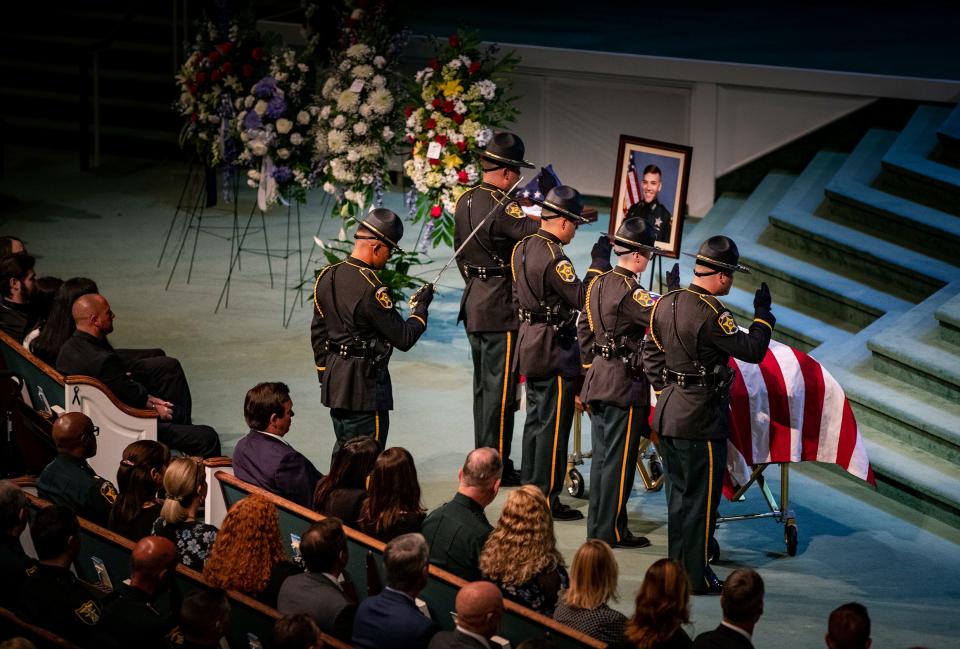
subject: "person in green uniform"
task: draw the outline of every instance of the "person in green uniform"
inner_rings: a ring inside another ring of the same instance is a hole
[[[27,571],[36,565],[36,561],[27,555],[22,546],[20,538],[27,525],[27,498],[19,486],[8,480],[1,480],[0,485],[0,581],[3,585],[0,589],[0,606],[11,609],[15,605],[19,591],[27,575]]]
[[[53,503],[68,507],[81,517],[106,528],[111,509],[117,497],[116,488],[110,481],[97,475],[86,460],[96,455],[99,429],[86,414],[71,411],[60,416],[52,425],[52,436],[59,455],[42,470],[38,479],[37,488],[40,497]]]
[[[735,373],[728,365],[731,356],[748,363],[758,363],[765,357],[775,324],[769,290],[763,282],[754,297],[754,318],[747,332],[741,331],[731,313],[717,297],[728,294],[736,272],[750,272],[739,263],[739,253],[735,243],[729,237],[717,235],[704,242],[695,256],[694,279],[689,287],[669,292],[657,302],[651,314],[649,336],[644,349],[643,361],[645,373],[659,395],[652,423],[661,440],[660,446],[666,473],[669,556],[683,563],[695,594],[720,594],[722,585],[708,564],[708,550],[714,532],[730,433],[729,412],[729,387]]]
[[[628,528],[626,505],[631,493],[641,437],[650,437],[648,421],[650,398],[649,385],[642,371],[641,360],[642,342],[656,297],[642,288],[636,276],[645,270],[652,255],[657,253],[653,229],[643,218],[627,218],[615,232],[614,247],[617,263],[613,270],[593,278],[587,287],[584,311],[578,324],[581,353],[587,371],[580,395],[581,401],[589,407],[591,415],[591,459],[587,527],[587,537],[604,541],[613,547],[640,548],[651,544],[646,537],[633,535]]]
[[[375,208],[359,223],[351,256],[343,261],[323,268],[318,272],[314,288],[314,315],[311,327],[311,340],[321,388],[322,404],[329,408],[337,440],[334,453],[348,440],[363,435],[373,437],[385,448],[389,425],[389,412],[393,407],[392,386],[387,366],[393,349],[408,351],[426,330],[429,305],[433,297],[433,286],[429,283],[420,288],[410,300],[410,315],[405,320],[395,307],[389,289],[380,279],[377,270],[384,268],[393,250],[398,250],[403,228],[400,218],[388,208]]]
[[[580,512],[559,502],[559,492],[563,485],[567,462],[568,439],[575,408],[574,383],[582,372],[576,326],[576,320],[584,301],[584,287],[562,247],[573,239],[578,225],[588,222],[582,217],[583,201],[578,191],[572,187],[561,185],[550,190],[545,198],[536,202],[542,206],[540,230],[517,243],[511,255],[514,294],[520,320],[515,367],[518,373],[526,377],[527,411],[523,435],[522,483],[537,485],[549,500],[554,519],[575,520],[583,517]],[[591,251],[592,264],[587,274],[604,272],[610,269],[611,245],[606,234],[602,235]]]
[[[535,166],[524,160],[525,147],[521,139],[512,133],[502,132],[495,135],[480,154],[483,173],[482,183],[466,191],[458,200],[455,212],[454,248],[458,249],[476,229],[475,234],[457,255],[457,264],[465,283],[458,320],[463,321],[471,348],[474,371],[473,378],[475,448],[491,447],[499,450],[504,466],[502,486],[520,485],[520,476],[510,458],[516,403],[516,374],[512,367],[519,325],[513,302],[509,257],[513,247],[519,240],[539,230],[538,220],[527,216],[516,201],[504,194],[520,179],[520,169]]]

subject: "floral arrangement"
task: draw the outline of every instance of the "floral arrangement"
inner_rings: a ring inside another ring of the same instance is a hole
[[[191,52],[175,78],[181,93],[174,107],[185,120],[179,139],[181,147],[191,146],[208,169],[234,161],[240,150],[234,127],[236,98],[247,94],[255,81],[266,71],[268,62],[262,38],[256,31],[242,28],[238,22],[231,23],[224,33],[213,21],[207,21],[201,26]]]
[[[417,104],[406,107],[406,138],[413,148],[403,170],[412,181],[417,192],[411,212],[414,222],[426,222],[424,240],[430,239],[435,246],[442,242],[453,244],[453,217],[456,201],[467,188],[479,182],[481,175],[477,155],[490,139],[495,129],[513,120],[517,112],[513,105],[514,97],[507,97],[508,84],[502,76],[520,61],[512,53],[498,58],[496,45],[481,50],[477,34],[460,31],[442,44],[435,44],[439,53],[427,67],[417,72],[415,78],[418,91]]]
[[[311,103],[310,66],[298,58],[296,51],[284,48],[271,58],[269,73],[256,82],[248,95],[237,100],[237,130],[244,147],[237,163],[247,166],[248,186],[259,189],[258,201],[261,209],[265,209],[279,200],[286,203],[292,200],[304,202],[307,190],[315,186],[318,172],[313,163],[313,147],[309,135],[316,122],[319,108]]]

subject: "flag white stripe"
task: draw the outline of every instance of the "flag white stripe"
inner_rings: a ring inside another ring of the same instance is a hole
[[[802,457],[802,437],[805,397],[805,384],[798,360],[792,348],[784,344],[772,340],[769,349],[776,359],[782,374],[788,398],[790,423],[790,461],[800,461]]]
[[[824,393],[821,416],[820,429],[820,434],[817,457],[820,462],[836,463],[843,415],[843,407],[846,398],[842,389],[834,377],[827,372],[823,370],[821,365],[821,372],[824,384]]]
[[[767,387],[758,365],[742,362],[737,359],[736,363],[745,384],[750,406],[750,416],[753,458],[755,464],[770,462],[769,416],[769,405]]]

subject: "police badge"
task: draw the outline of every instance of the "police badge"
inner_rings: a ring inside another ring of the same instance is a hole
[[[382,308],[387,310],[392,309],[393,303],[389,295],[388,288],[384,286],[378,289],[375,294],[375,298]]]
[[[732,314],[728,311],[725,311],[718,316],[718,324],[722,330],[727,335],[734,335],[738,330],[738,326],[735,321]]]
[[[573,283],[576,279],[576,275],[572,264],[569,260],[563,259],[556,264],[555,269],[559,277],[566,283]]]
[[[647,307],[651,306],[656,302],[648,292],[641,288],[636,288],[632,295],[634,301],[641,305],[643,307]]]

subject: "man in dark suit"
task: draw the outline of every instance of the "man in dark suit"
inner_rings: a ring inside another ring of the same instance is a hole
[[[454,498],[429,514],[422,525],[423,532],[431,549],[430,559],[431,563],[464,579],[472,581],[480,579],[479,556],[484,544],[493,529],[483,511],[496,497],[500,487],[503,466],[499,454],[493,448],[479,448],[469,453],[459,473],[459,488]]]
[[[502,595],[498,587],[488,581],[467,583],[458,593],[456,599],[456,630],[451,632],[441,632],[434,636],[429,645],[429,649],[497,649],[498,645],[490,641],[498,632],[504,608]]]
[[[217,433],[212,427],[192,424],[190,391],[180,363],[175,358],[160,356],[150,360],[148,371],[133,372],[108,342],[107,337],[113,330],[114,314],[105,298],[98,294],[88,294],[77,299],[72,308],[72,316],[76,324],[76,332],[63,344],[56,361],[56,369],[66,375],[83,375],[95,378],[104,383],[119,400],[130,407],[155,409],[158,414],[158,440],[185,454],[211,458],[221,454],[220,441]]]
[[[872,644],[871,633],[871,622],[866,607],[856,602],[850,602],[835,609],[829,617],[828,630],[825,639],[828,649],[870,649]]]
[[[384,561],[386,573],[386,588],[380,594],[365,600],[358,609],[354,624],[351,644],[361,649],[425,649],[438,627],[419,607],[417,597],[426,584],[429,570],[429,549],[422,534],[413,533],[399,536],[387,544],[384,554]]]
[[[306,457],[294,449],[283,437],[289,432],[294,414],[288,386],[281,382],[265,382],[255,386],[247,392],[244,404],[244,417],[251,431],[237,443],[233,456],[233,464],[235,475],[242,480],[259,486],[305,507],[311,507],[315,487],[322,475]]]
[[[8,255],[0,259],[0,329],[13,338],[17,343],[21,343],[34,324],[35,316],[30,301],[36,290],[36,275],[34,270],[35,258],[23,252]]]
[[[286,614],[304,613],[310,616],[324,632],[346,642],[350,639],[357,608],[355,590],[344,570],[349,557],[346,541],[341,520],[332,516],[311,525],[301,539],[300,552],[308,572],[291,576],[284,581],[279,594],[277,609]]]
[[[715,630],[702,633],[697,636],[693,644],[693,649],[753,649],[752,636],[755,625],[763,613],[764,603],[764,583],[757,571],[747,568],[739,568],[731,573],[723,583],[721,598],[721,606],[723,617],[721,623]]]

